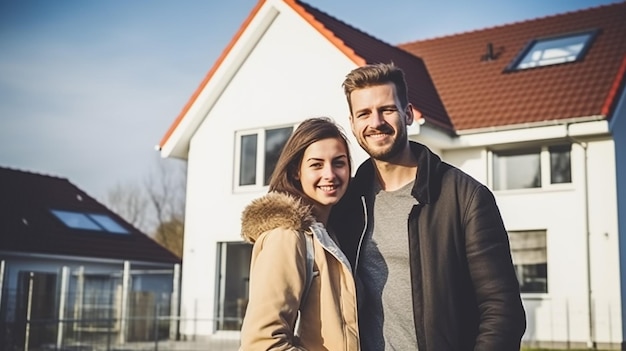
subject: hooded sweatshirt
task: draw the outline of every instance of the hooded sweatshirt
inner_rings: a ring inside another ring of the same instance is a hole
[[[360,350],[357,319],[355,283],[348,260],[322,224],[316,221],[309,207],[296,198],[282,193],[271,192],[248,205],[242,214],[242,235],[245,240],[254,244],[252,253],[249,284],[250,289],[249,300],[241,331],[241,350],[270,350],[349,351]],[[307,296],[303,298],[306,287],[307,272],[306,261],[307,253],[305,235],[312,235],[314,253],[313,276]],[[300,310],[298,336],[293,330]]]

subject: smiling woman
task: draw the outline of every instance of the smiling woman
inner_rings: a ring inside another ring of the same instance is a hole
[[[341,129],[328,118],[313,118],[303,121],[289,138],[281,152],[269,183],[269,193],[248,205],[242,215],[242,237],[253,244],[249,284],[250,293],[241,331],[241,350],[300,349],[359,350],[355,283],[348,260],[339,248],[337,239],[327,222],[331,208],[346,194],[351,172],[350,155],[346,137]]]

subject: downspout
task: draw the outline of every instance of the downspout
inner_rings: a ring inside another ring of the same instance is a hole
[[[588,329],[587,348],[595,351],[597,346],[594,340],[593,309],[591,275],[590,230],[589,200],[588,161],[588,143],[580,141],[571,136],[569,131],[570,123],[565,124],[566,130],[566,136],[569,140],[578,145],[583,149],[584,155],[584,183],[583,181],[584,204],[585,232],[586,270],[587,307],[588,315]]]

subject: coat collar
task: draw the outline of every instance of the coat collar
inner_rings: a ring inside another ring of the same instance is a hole
[[[438,197],[441,187],[441,174],[444,170],[443,163],[438,155],[434,154],[431,150],[424,145],[413,141],[409,141],[411,151],[417,159],[418,163],[418,170],[416,180],[411,193],[413,197],[423,204],[432,203]],[[371,188],[375,180],[374,161],[370,158],[361,164],[358,169],[353,180],[354,189],[361,195],[366,195]]]
[[[294,230],[304,230],[310,227],[315,221],[312,215],[310,206],[305,205],[299,198],[283,193],[275,192],[271,192],[263,196],[254,200],[246,207],[242,213],[241,236],[248,242],[254,243],[261,234],[270,230],[281,227]]]

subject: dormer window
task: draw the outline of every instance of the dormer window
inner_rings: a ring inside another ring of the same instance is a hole
[[[522,70],[539,67],[559,64],[583,60],[582,59],[589,48],[597,31],[586,32],[532,40],[524,49],[514,62],[509,66],[508,70]]]

